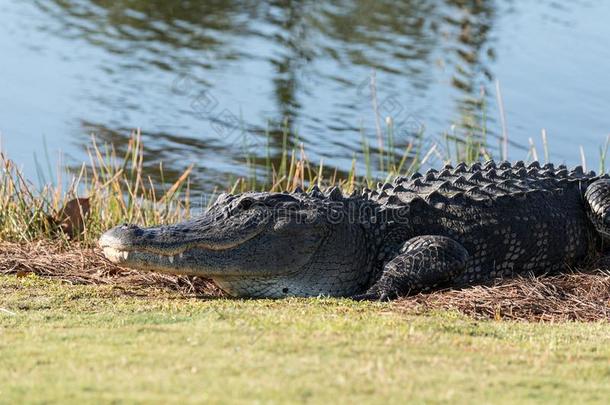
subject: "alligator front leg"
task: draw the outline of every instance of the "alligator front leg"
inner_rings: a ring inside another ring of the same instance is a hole
[[[399,255],[385,265],[381,278],[365,293],[352,298],[359,300],[388,300],[407,295],[412,291],[419,291],[433,288],[442,283],[449,281],[464,270],[469,254],[463,246],[451,238],[440,236],[419,236],[408,240],[401,249]]]

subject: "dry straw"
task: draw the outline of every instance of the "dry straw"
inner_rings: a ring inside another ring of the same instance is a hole
[[[577,272],[548,276],[525,276],[507,280],[491,286],[476,286],[458,290],[448,290],[416,295],[402,299],[397,305],[402,310],[413,312],[420,312],[433,309],[454,310],[476,318],[503,320],[536,321],[610,321],[610,272],[598,270],[589,272]]]
[[[29,244],[5,242],[0,243],[0,275],[16,275],[20,277],[32,274],[43,277],[47,277],[71,284],[113,285],[129,293],[134,293],[144,288],[162,288],[190,295],[202,295],[206,297],[220,297],[220,291],[214,284],[207,280],[195,277],[188,277],[135,271],[119,267],[106,260],[98,250],[84,247],[75,244],[63,246],[52,241],[41,241]]]

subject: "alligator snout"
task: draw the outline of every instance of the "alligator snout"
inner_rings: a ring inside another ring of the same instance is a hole
[[[169,259],[169,264],[173,265],[173,257],[195,249],[202,251],[215,252],[227,251],[238,247],[256,237],[266,228],[270,217],[253,212],[252,216],[245,218],[238,218],[231,220],[227,220],[223,217],[211,215],[203,215],[194,219],[179,223],[170,225],[143,228],[135,225],[125,224],[118,226],[104,233],[99,240],[99,245],[108,259],[116,263],[127,264],[139,254],[144,253],[153,255],[164,263]]]
[[[103,234],[100,238],[98,244],[103,248],[109,247],[119,249],[128,248],[132,245],[144,235],[144,230],[136,225],[124,224],[111,229]]]
[[[104,255],[111,261],[117,263],[122,263],[128,259],[129,251],[133,250],[137,243],[137,241],[143,237],[145,233],[143,229],[135,225],[129,224],[124,224],[111,229],[103,234],[99,239],[98,244],[103,251]]]

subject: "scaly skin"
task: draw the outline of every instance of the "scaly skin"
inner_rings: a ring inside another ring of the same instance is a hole
[[[525,272],[539,273],[557,271],[587,259],[610,233],[610,178],[585,172],[579,167],[569,171],[563,166],[516,163],[490,163],[450,166],[379,185],[375,191],[368,190],[346,197],[336,188],[325,194],[316,189],[309,193],[250,193],[220,196],[214,205],[201,217],[179,224],[144,229],[129,224],[114,228],[102,236],[100,244],[109,259],[128,267],[213,278],[229,295],[246,297],[329,296],[347,296],[359,299],[389,299],[440,286],[464,286]]]

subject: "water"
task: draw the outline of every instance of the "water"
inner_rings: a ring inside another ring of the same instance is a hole
[[[496,99],[496,79],[501,83],[510,140],[509,157],[515,159],[527,158],[530,137],[542,155],[540,131],[546,127],[553,161],[579,164],[579,146],[583,146],[589,166],[596,170],[600,148],[610,131],[609,105],[610,93],[609,2],[418,0],[400,2],[388,1],[281,1],[276,2],[147,0],[117,1],[87,0],[0,0],[0,130],[4,147],[32,178],[56,162],[60,150],[70,165],[84,160],[91,133],[123,150],[132,129],[141,127],[151,167],[163,160],[169,178],[195,163],[195,183],[204,190],[225,182],[232,176],[245,174],[244,152],[264,157],[269,142],[271,155],[277,155],[281,147],[283,122],[296,134],[289,142],[305,142],[309,159],[348,170],[355,155],[362,168],[361,144],[363,136],[376,146],[376,123],[370,88],[371,73],[374,69],[380,117],[393,116],[398,144],[403,146],[422,129],[430,146],[446,133],[458,135],[479,134],[485,122],[491,146],[497,150],[501,128]]]

